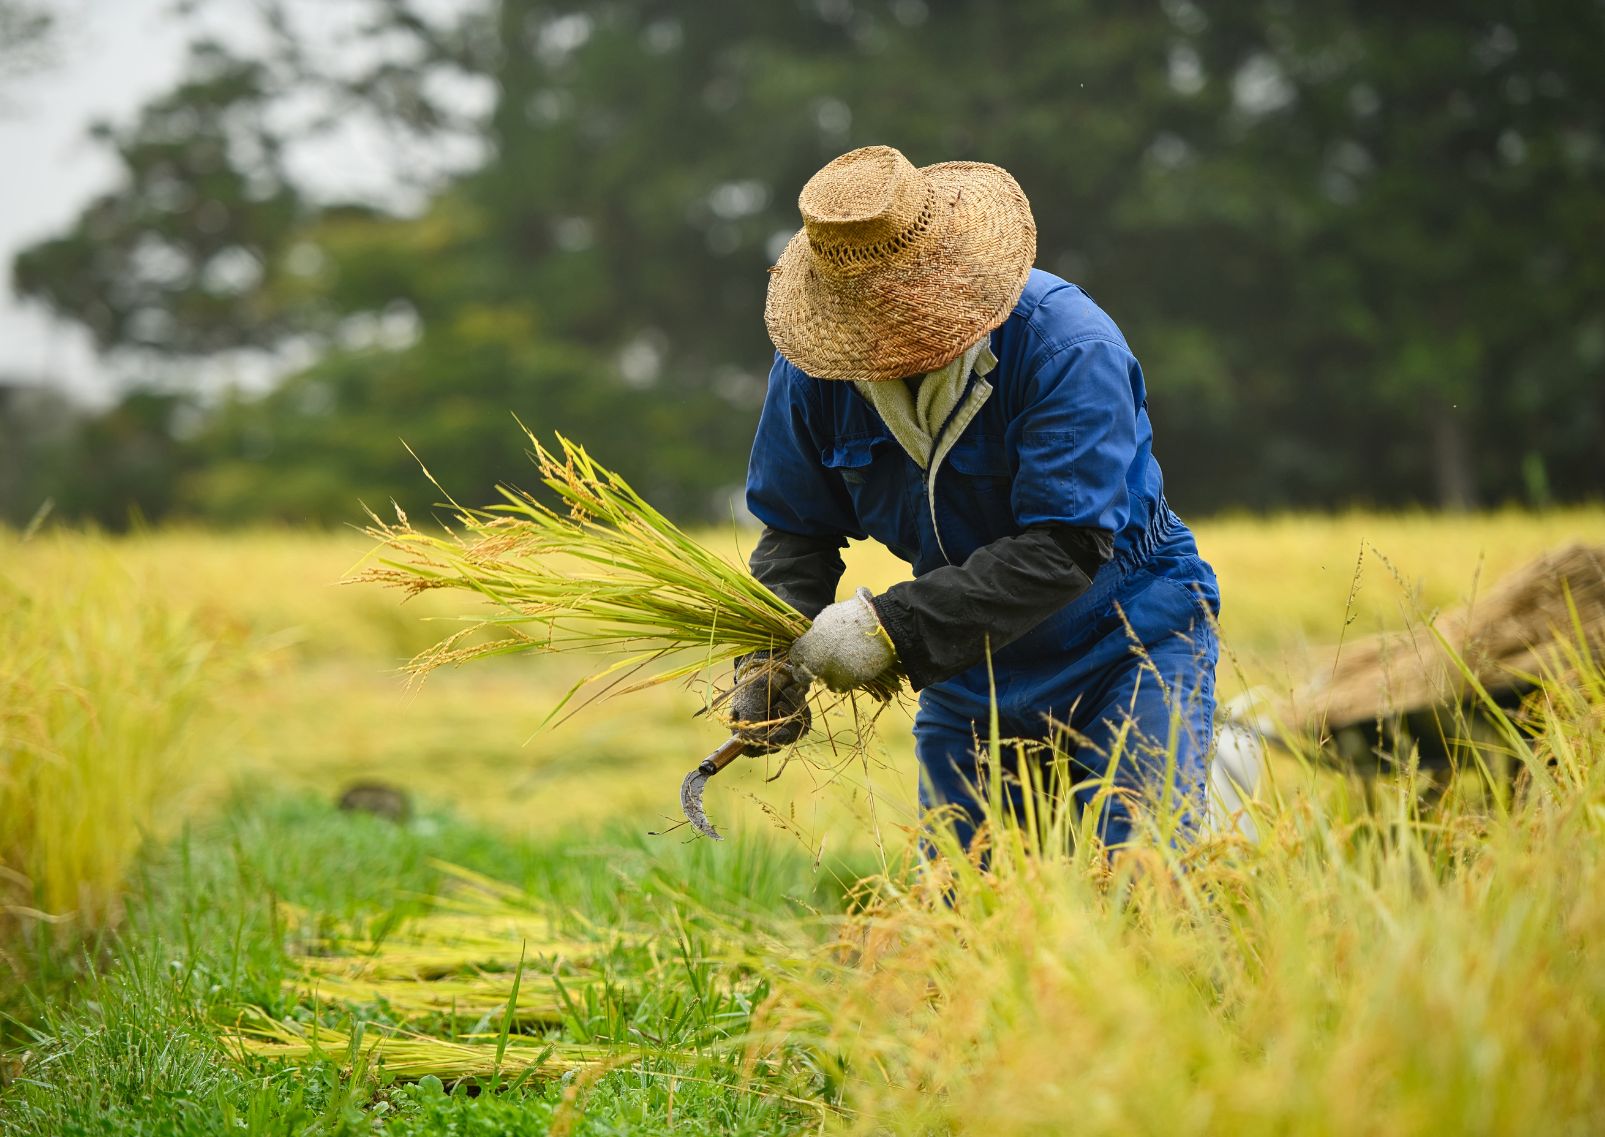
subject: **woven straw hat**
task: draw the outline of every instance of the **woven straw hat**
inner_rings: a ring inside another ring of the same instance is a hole
[[[802,189],[798,202],[805,223],[771,270],[764,317],[772,341],[784,358],[814,377],[839,380],[889,380],[920,374],[943,366],[1006,319],[1022,292],[1035,257],[1035,227],[1028,201],[1014,178],[996,165],[950,161],[917,169],[893,147],[871,146],[843,154],[815,174]]]

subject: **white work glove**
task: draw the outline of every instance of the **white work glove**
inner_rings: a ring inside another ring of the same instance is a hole
[[[870,590],[860,587],[849,599],[832,604],[821,611],[808,630],[792,646],[789,658],[794,669],[823,682],[832,690],[845,691],[864,686],[879,677],[896,662],[896,652],[874,609]]]

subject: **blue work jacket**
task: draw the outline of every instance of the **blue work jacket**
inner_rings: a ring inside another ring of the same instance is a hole
[[[1165,504],[1161,471],[1155,459],[1142,370],[1118,328],[1080,287],[1035,269],[1012,313],[990,336],[998,366],[984,379],[972,374],[969,384],[990,383],[992,392],[953,444],[934,481],[934,500],[928,498],[926,478],[865,399],[848,382],[817,380],[776,355],[749,465],[747,504],[756,518],[778,530],[813,537],[874,538],[911,565],[916,577],[948,564],[961,564],[978,548],[1031,527],[1050,524],[1102,529],[1114,535],[1114,573],[1141,566],[1162,546],[1178,554],[1166,562],[1213,593],[1213,576],[1196,558],[1191,536]],[[995,655],[999,669],[1051,665],[1083,638],[1087,604],[1074,602]],[[1106,586],[1085,599],[1111,607],[1119,593]]]

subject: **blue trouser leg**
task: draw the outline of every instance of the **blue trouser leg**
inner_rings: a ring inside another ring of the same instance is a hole
[[[1202,812],[1206,762],[1213,734],[1214,670],[1218,654],[1216,636],[1197,593],[1186,583],[1141,571],[1125,582],[1114,600],[1124,617],[1108,635],[1065,652],[1066,659],[1048,659],[998,678],[1000,728],[1004,739],[1050,740],[1050,719],[1071,729],[1069,735],[1052,739],[1071,754],[1078,779],[1102,778],[1116,758],[1112,781],[1118,792],[1106,798],[1098,831],[1108,846],[1129,842],[1134,821],[1126,794],[1139,793],[1185,806],[1182,831],[1194,828]],[[953,685],[924,694],[915,723],[916,752],[921,768],[921,803],[924,808],[955,806],[953,821],[959,839],[968,844],[980,819],[986,778],[978,755],[986,752],[988,720],[985,698],[973,690]],[[1084,808],[1100,787],[1083,784],[1076,797]],[[1010,784],[1010,803],[1018,811],[1020,787]]]
[[[986,751],[988,726],[984,720],[978,724],[968,717],[955,714],[930,698],[922,698],[914,723],[915,750],[920,769],[919,803],[923,812],[951,806],[951,824],[962,847],[968,846],[982,817],[980,803],[986,794],[977,753]]]
[[[1180,830],[1172,836],[1190,835],[1202,817],[1208,753],[1213,737],[1214,669],[1218,652],[1213,631],[1206,626],[1185,637],[1174,635],[1129,654],[1108,672],[1110,680],[1100,691],[1088,692],[1070,714],[1074,764],[1089,776],[1104,779],[1113,761],[1112,792],[1105,796],[1098,833],[1110,848],[1129,843],[1133,832],[1132,795],[1179,809]],[[1083,808],[1103,789],[1101,784],[1082,784],[1075,793]]]

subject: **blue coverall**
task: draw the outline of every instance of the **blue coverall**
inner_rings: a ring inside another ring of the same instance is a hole
[[[1035,269],[1012,313],[990,336],[998,366],[985,378],[994,390],[953,446],[936,477],[934,502],[927,499],[926,477],[851,383],[815,379],[776,356],[749,466],[747,501],[752,514],[774,529],[809,537],[874,538],[911,565],[916,578],[995,541],[1047,523],[1112,532],[1114,556],[1095,572],[1089,590],[992,654],[1002,737],[1047,740],[1052,722],[1068,727],[1080,773],[1103,777],[1123,724],[1131,723],[1112,781],[1123,790],[1154,792],[1161,780],[1201,818],[1208,748],[1211,744],[1219,598],[1214,573],[1200,557],[1191,533],[1166,504],[1160,468],[1154,457],[1142,370],[1115,324],[1082,289]],[[914,728],[923,806],[956,805],[958,835],[967,841],[980,817],[975,787],[986,785],[979,760],[988,734],[990,687],[985,660],[921,691]],[[1129,839],[1134,818],[1119,794],[1106,805],[1102,836],[1113,847]]]

